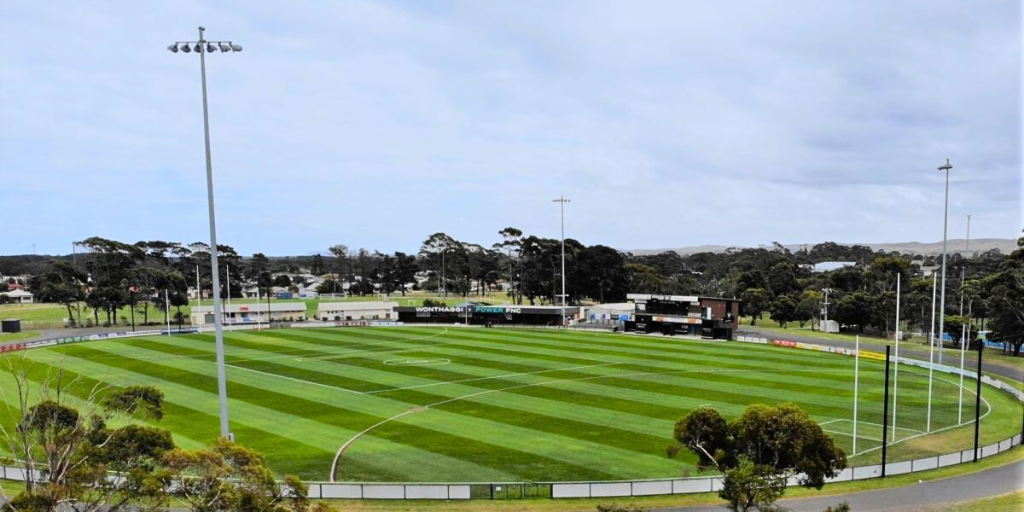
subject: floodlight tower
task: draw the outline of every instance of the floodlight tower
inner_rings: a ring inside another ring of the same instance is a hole
[[[570,200],[560,196],[561,197],[552,201],[560,204],[561,230],[561,264],[562,304],[561,314],[562,318],[562,327],[566,328],[566,288],[565,265],[565,248],[564,225],[564,205],[570,202]]]
[[[208,112],[207,86],[205,60],[205,54],[219,51],[225,53],[242,51],[242,47],[230,41],[207,41],[204,37],[205,27],[199,26],[199,41],[176,42],[168,47],[169,51],[176,53],[180,52],[188,53],[195,51],[200,57],[204,130],[210,242],[210,251],[212,278],[215,331],[215,340],[220,418],[220,431],[221,437],[233,439],[229,427],[223,331],[222,310],[220,294],[218,255],[218,246],[216,238],[215,210]]]
[[[947,239],[948,217],[949,179],[949,171],[953,168],[948,159],[946,163],[938,167],[937,169],[946,173],[945,182],[945,196],[944,219],[943,237],[942,258],[942,269],[940,295],[939,318],[939,328],[938,332],[939,340],[939,363],[941,366],[943,357],[942,343],[944,332],[945,300],[947,268]]]

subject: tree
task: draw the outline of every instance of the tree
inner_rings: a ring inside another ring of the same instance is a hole
[[[281,274],[275,277],[274,277],[272,282],[273,286],[284,288],[291,286],[292,282],[288,275],[284,274]]]
[[[817,320],[820,311],[821,295],[819,292],[812,290],[805,290],[802,294],[796,306],[795,319],[803,329],[805,322],[812,321],[812,329]]]
[[[821,489],[826,478],[833,477],[846,467],[846,455],[808,414],[793,403],[774,406],[756,404],[748,407],[744,413],[726,426],[725,420],[716,410],[705,407],[696,409],[676,422],[674,438],[698,457],[700,468],[715,467],[724,473],[723,489],[718,495],[729,501],[731,510],[747,510],[754,506],[761,508],[768,506],[780,497],[784,491],[787,477],[795,475],[800,486]]]
[[[405,297],[407,284],[415,282],[415,275],[418,271],[418,267],[415,256],[406,254],[402,252],[395,252],[395,271],[394,276],[396,286]]]
[[[797,280],[795,266],[789,262],[779,262],[771,267],[768,274],[768,280],[771,292],[775,297],[801,290]]]
[[[980,286],[986,296],[985,300],[990,320],[989,327],[992,331],[989,339],[1004,340],[1012,348],[1014,356],[1019,356],[1024,340],[1024,236],[1017,240],[1018,248],[1000,264],[998,272],[982,279]]]
[[[835,317],[836,321],[843,325],[850,326],[856,326],[861,333],[871,321],[874,309],[873,298],[868,292],[858,291],[844,296],[836,302],[835,313]]]
[[[783,295],[776,298],[771,304],[769,310],[772,320],[778,322],[781,327],[785,328],[787,323],[796,319],[797,303],[789,296]]]
[[[756,320],[760,319],[769,305],[768,298],[768,294],[764,289],[758,288],[752,288],[744,291],[741,295],[742,306],[744,315],[751,317],[751,326],[755,325]]]
[[[625,260],[620,252],[610,247],[598,245],[583,248],[579,256],[579,261],[577,266],[582,278],[581,288],[582,294],[596,300],[600,303],[621,301],[625,299],[628,292],[628,279]]]
[[[323,262],[322,258],[320,254],[313,255],[313,257],[310,269],[310,273],[317,275],[321,275],[323,272]]]
[[[728,469],[724,472],[723,488],[719,492],[719,496],[729,503],[729,509],[733,511],[747,511],[752,509],[765,510],[784,495],[786,487],[786,476],[775,471],[771,466],[756,464],[746,457],[741,457],[739,464],[735,467]]]
[[[168,478],[170,486],[192,511],[238,510],[274,510],[289,502],[293,510],[303,510],[308,502],[308,487],[297,477],[287,475],[283,485],[277,482],[272,471],[261,454],[231,441],[221,438],[210,448],[198,450],[173,449],[165,453],[161,462],[169,469]]]
[[[60,368],[48,371],[43,377],[36,392],[31,386],[29,369],[25,359],[8,359],[8,370],[16,384],[18,399],[14,430],[3,429],[4,436],[26,471],[42,470],[47,484],[40,486],[26,480],[26,497],[19,498],[27,503],[74,503],[74,510],[88,511],[104,509],[117,509],[126,503],[159,505],[164,503],[165,489],[159,479],[154,479],[156,458],[165,450],[173,447],[170,432],[153,427],[136,425],[131,422],[138,412],[154,420],[162,417],[162,393],[155,389],[141,386],[123,389],[84,385],[77,377],[68,378]],[[116,416],[124,426],[109,429],[106,422]],[[123,478],[108,479],[109,470],[119,471]]]

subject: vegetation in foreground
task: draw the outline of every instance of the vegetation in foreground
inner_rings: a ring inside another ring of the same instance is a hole
[[[56,369],[38,387],[31,378],[30,362],[17,358],[7,358],[8,372],[16,384],[16,405],[11,410],[14,415],[12,428],[3,428],[2,436],[14,458],[8,462],[42,478],[27,478],[22,492],[4,499],[12,510],[41,511],[71,510],[87,512],[136,508],[147,510],[168,507],[172,502],[193,511],[248,510],[301,512],[309,508],[308,488],[298,477],[286,476],[283,483],[278,483],[261,454],[222,438],[206,449],[186,450],[176,447],[170,431],[153,426],[137,423],[136,419],[157,422],[164,416],[162,391],[150,386],[109,387],[96,385],[86,389],[83,382]]]
[[[738,418],[729,423],[715,408],[701,407],[692,411],[676,423],[673,438],[699,458],[698,469],[714,469],[724,475],[723,484],[719,497],[727,501],[731,511],[763,510],[771,506],[784,495],[788,477],[797,476],[799,485],[809,488],[821,489],[827,478],[835,477],[847,464],[846,455],[807,413],[794,404],[782,404],[774,407],[760,404],[749,406]]]

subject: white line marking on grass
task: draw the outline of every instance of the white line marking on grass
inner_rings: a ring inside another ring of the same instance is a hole
[[[450,381],[439,382],[378,390],[364,392],[364,394],[373,394],[412,389],[416,389],[451,384],[481,381],[486,380],[528,375],[559,371],[566,371],[589,368],[608,366],[622,363],[606,363],[600,364],[550,369],[531,372],[524,372],[504,374],[487,377],[472,378]]]
[[[897,432],[901,430],[906,430],[912,432],[916,434],[928,434],[924,430],[920,430],[911,428],[903,427],[895,427]],[[873,427],[877,427],[882,428],[882,423],[874,423],[867,421],[861,420],[857,420],[857,423],[863,425],[869,425]],[[853,423],[853,420],[848,420],[845,418],[840,418],[840,419],[831,421],[827,423],[832,423],[835,422],[840,421],[848,423]],[[825,425],[826,423],[817,423],[820,425]],[[893,426],[889,424],[889,428],[893,428]]]
[[[847,421],[843,419],[834,419],[827,421],[818,423],[820,427],[821,426],[822,426],[836,422],[843,421]]]
[[[344,391],[356,394],[364,394],[363,392],[341,387],[295,378],[279,374],[272,373],[243,367],[230,364],[225,364],[226,367],[247,371],[267,376],[276,377],[296,382],[308,384],[326,388]]]
[[[822,429],[823,432],[851,437],[853,437],[852,433],[836,431],[826,430],[827,429]],[[865,439],[877,442],[882,442],[882,439],[873,438],[868,436],[860,435],[855,436],[861,439]]]
[[[413,408],[384,420],[374,425],[355,435],[339,448],[332,462],[330,474],[330,481],[335,483],[335,475],[337,464],[344,451],[356,440],[363,435],[383,424],[420,410],[419,408]]]

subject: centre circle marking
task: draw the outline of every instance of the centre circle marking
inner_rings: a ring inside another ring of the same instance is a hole
[[[450,359],[444,358],[439,358],[435,359],[394,359],[383,361],[383,365],[402,366],[431,366],[442,365],[451,363]]]

